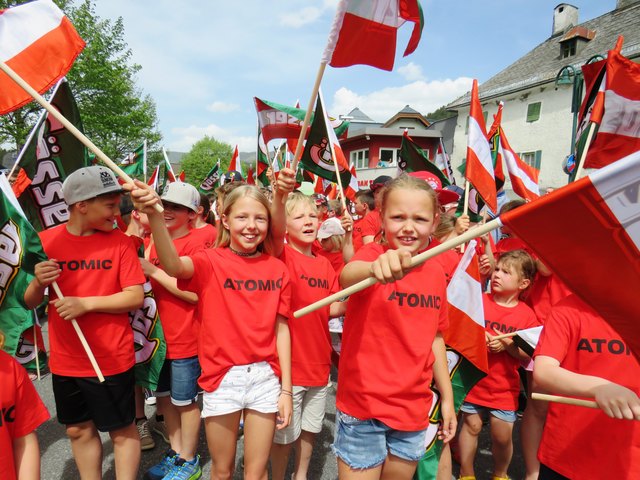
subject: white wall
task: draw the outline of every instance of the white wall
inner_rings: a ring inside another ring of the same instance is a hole
[[[501,99],[504,103],[502,125],[511,146],[518,153],[522,152],[542,150],[541,169],[539,184],[541,188],[561,186],[567,184],[567,176],[562,169],[563,160],[570,153],[571,133],[573,117],[571,110],[571,85],[559,87],[557,91],[552,83],[498,99],[483,103],[483,111],[488,111],[487,122],[487,129],[489,129],[497,109],[497,102]],[[451,155],[454,169],[461,164],[466,155],[467,136],[465,132],[469,112],[468,107],[459,112],[454,139],[454,149]],[[530,123],[526,122],[528,104],[538,102],[542,103],[539,121]]]

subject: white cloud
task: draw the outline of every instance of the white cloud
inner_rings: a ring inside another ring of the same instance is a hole
[[[306,7],[298,11],[280,15],[279,22],[281,26],[293,28],[300,28],[314,22],[319,19],[323,12],[322,9],[315,7]]]
[[[227,113],[235,111],[239,109],[239,105],[234,103],[221,101],[215,101],[207,107],[207,110],[218,113]]]
[[[228,143],[233,146],[239,144],[239,150],[244,152],[255,151],[256,145],[256,137],[238,135],[234,132],[214,124],[210,124],[206,126],[200,126],[192,125],[188,127],[178,127],[171,130],[172,136],[176,139],[168,145],[168,149],[173,151],[188,152],[194,144],[206,136],[214,137],[217,140]]]
[[[412,62],[408,64],[398,68],[397,71],[399,74],[405,78],[405,80],[412,82],[413,81],[422,80],[426,80],[422,70],[422,67]]]
[[[471,89],[472,78],[461,77],[456,79],[452,79],[428,81],[420,80],[398,87],[390,87],[365,94],[360,94],[345,87],[338,89],[334,95],[332,107],[330,111],[333,115],[345,114],[357,107],[364,113],[376,121],[383,122],[387,120],[407,105],[423,114],[429,113],[454,100]]]

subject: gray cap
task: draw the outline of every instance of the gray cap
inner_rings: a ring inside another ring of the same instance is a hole
[[[200,194],[194,186],[184,182],[176,181],[168,184],[161,196],[161,200],[185,207],[197,213],[200,203]]]
[[[108,168],[101,166],[91,166],[79,169],[71,173],[65,180],[62,186],[62,195],[67,205],[72,205],[81,201],[88,200],[105,194],[122,192],[123,190],[114,173]]]

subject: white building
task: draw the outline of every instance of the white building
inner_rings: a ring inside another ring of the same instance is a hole
[[[502,125],[511,145],[526,162],[540,169],[540,187],[558,187],[567,184],[567,176],[562,169],[563,160],[573,151],[571,145],[574,116],[572,112],[572,98],[575,88],[579,100],[583,97],[581,66],[596,56],[606,57],[607,51],[614,48],[619,35],[624,36],[623,55],[635,61],[640,57],[640,0],[617,0],[616,10],[580,24],[578,18],[578,7],[561,2],[553,11],[551,36],[524,56],[479,86],[479,94],[488,130],[492,122],[500,101],[504,102]],[[460,165],[466,156],[467,132],[470,98],[469,93],[450,104],[447,108],[458,113],[451,155],[454,167]]]

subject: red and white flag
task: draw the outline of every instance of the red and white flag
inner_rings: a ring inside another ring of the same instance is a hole
[[[497,197],[493,163],[490,146],[486,134],[486,128],[481,106],[479,101],[477,80],[474,78],[471,95],[471,101],[469,119],[468,140],[465,175],[466,179],[473,185],[486,204],[493,212],[497,212]]]
[[[602,316],[621,335],[636,357],[640,359],[640,322],[638,318],[638,294],[640,287],[640,150],[591,174],[519,208],[500,216],[501,221],[529,246],[534,253],[576,294]]]
[[[239,173],[244,177],[241,164],[239,157],[239,150],[238,145],[236,145],[233,152],[230,162],[229,166],[228,171],[235,171]]]
[[[321,62],[336,67],[345,67],[358,64],[363,64],[390,71],[393,69],[396,47],[397,30],[407,21],[414,22],[413,32],[404,53],[404,57],[410,54],[417,48],[423,28],[423,16],[418,0],[341,0],[338,7]]]
[[[478,369],[486,373],[488,372],[488,362],[485,335],[485,326],[482,287],[475,245],[476,241],[472,239],[455,271],[447,288],[448,310],[450,327],[444,334],[445,343],[467,359]]]
[[[155,168],[151,176],[148,181],[148,185],[152,186],[153,190],[157,192],[159,187],[159,176],[160,164],[158,164]]]
[[[634,62],[621,55],[618,49],[609,51],[605,66],[606,72],[602,81],[591,112],[590,121],[599,124],[597,133],[589,148],[585,162],[585,168],[601,168],[640,149],[640,92],[640,64]]]
[[[54,85],[68,72],[85,45],[69,20],[51,0],[37,0],[35,1],[0,11],[0,60],[5,63],[39,93],[43,93]],[[29,103],[33,98],[4,73],[0,72],[0,116]]]
[[[532,201],[540,196],[538,183],[539,175],[539,170],[525,163],[511,147],[502,128],[499,135],[500,149],[500,156],[504,159],[514,192],[521,197],[526,200]]]
[[[450,158],[445,149],[443,141],[440,138],[434,161],[435,165],[440,169],[448,180],[449,180],[450,184],[455,185],[455,180],[451,163]]]

